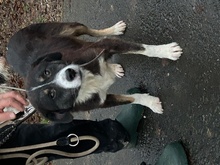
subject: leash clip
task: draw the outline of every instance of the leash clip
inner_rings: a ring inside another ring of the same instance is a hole
[[[74,147],[78,145],[79,143],[79,137],[75,134],[70,134],[66,137],[59,138],[56,142],[56,145],[61,146],[65,146],[69,145],[70,147]],[[71,143],[75,142],[75,144],[73,144]]]
[[[74,147],[78,145],[79,143],[79,137],[75,134],[69,134],[67,137],[69,141],[69,146]],[[73,142],[77,142],[74,144],[70,144]]]

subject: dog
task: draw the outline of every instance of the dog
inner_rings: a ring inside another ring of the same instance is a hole
[[[82,111],[121,105],[124,104],[139,104],[147,107],[156,113],[163,114],[162,106],[159,98],[146,94],[119,95],[111,94],[107,94],[107,90],[115,81],[117,77],[120,78],[124,76],[124,70],[121,65],[108,62],[113,54],[138,54],[150,57],[165,58],[175,61],[180,58],[182,51],[181,47],[176,42],[162,45],[149,45],[130,42],[114,37],[106,37],[109,36],[115,36],[123,34],[126,28],[126,24],[122,21],[108,28],[98,30],[90,28],[80,23],[45,23],[33,24],[20,30],[11,37],[8,45],[8,49],[6,57],[8,62],[12,69],[24,78],[25,86],[28,98],[32,105],[48,119],[55,122],[68,122],[72,121],[72,117],[71,112],[76,111]],[[82,35],[89,35],[95,37],[105,37],[95,42],[87,41],[77,38]]]

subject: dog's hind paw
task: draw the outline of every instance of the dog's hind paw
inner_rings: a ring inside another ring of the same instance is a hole
[[[160,114],[164,113],[163,112],[162,106],[159,98],[157,97],[151,96],[148,94],[134,94],[132,96],[134,97],[134,101],[133,103],[135,104],[139,104],[145,106],[149,108],[154,112]]]
[[[172,42],[174,43],[171,43],[163,46],[166,46],[165,53],[164,51],[165,58],[167,58],[175,61],[175,60],[179,59],[182,53],[182,49],[176,42]]]
[[[126,26],[125,22],[121,21],[120,21],[111,27],[113,31],[112,30],[112,35],[120,35],[124,34],[125,28],[126,30]]]
[[[119,64],[110,64],[110,66],[115,74],[118,78],[122,78],[124,75],[124,71],[123,67]]]
[[[145,50],[142,54],[146,55],[150,57],[166,58],[171,60],[175,60],[174,61],[180,58],[180,57],[183,52],[182,53],[182,48],[175,42],[173,42],[173,43],[161,45],[145,45],[144,43]]]
[[[163,58],[168,58],[166,59],[174,60],[174,61],[180,58],[180,57],[182,53],[182,48],[175,42],[172,43],[163,45],[159,45],[157,46],[157,50],[155,50],[155,53],[158,53],[158,57]]]

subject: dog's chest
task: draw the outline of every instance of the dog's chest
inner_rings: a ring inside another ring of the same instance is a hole
[[[93,95],[94,94],[99,94],[100,99],[102,104],[105,101],[106,97],[107,90],[108,90],[110,86],[114,83],[115,79],[116,76],[115,76],[114,72],[110,66],[112,64],[109,64],[102,58],[99,59],[100,70],[100,74],[94,74],[91,72],[87,70],[83,70],[83,74],[82,83],[78,96],[76,100],[76,103],[83,103],[90,99]]]

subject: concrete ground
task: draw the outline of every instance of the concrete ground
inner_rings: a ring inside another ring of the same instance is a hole
[[[126,74],[124,78],[118,80],[111,88],[109,92],[118,93],[125,93],[129,88],[137,86],[144,86],[151,95],[160,96],[164,109],[164,115],[153,114],[150,110],[146,109],[145,114],[140,126],[139,133],[139,139],[137,147],[132,149],[125,149],[115,153],[106,153],[91,155],[83,158],[59,160],[53,163],[56,165],[72,164],[83,165],[139,165],[143,162],[150,165],[154,164],[158,158],[166,144],[174,141],[181,140],[187,152],[190,164],[197,165],[215,165],[220,164],[220,96],[219,92],[220,88],[220,53],[220,5],[219,0],[168,0],[164,1],[146,0],[127,0],[123,1],[107,0],[73,0],[75,1],[65,0],[64,21],[77,21],[85,24],[90,27],[97,28],[107,27],[121,20],[125,21],[128,27],[125,34],[121,38],[141,43],[152,44],[161,44],[175,41],[179,43],[184,52],[181,58],[175,62],[168,60],[152,58],[148,58],[137,55],[118,55],[114,56],[113,60],[121,64],[125,68]],[[106,118],[110,118],[114,119],[121,108],[119,107],[109,109],[92,111],[81,115],[87,119],[94,119],[101,120]]]

